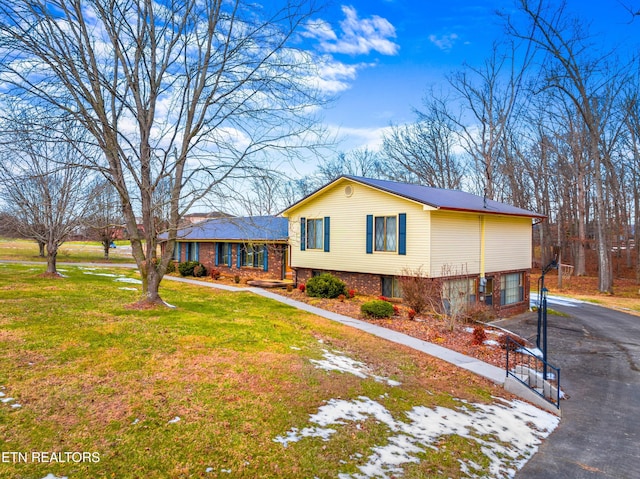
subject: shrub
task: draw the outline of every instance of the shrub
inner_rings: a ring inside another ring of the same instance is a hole
[[[403,270],[403,275],[399,279],[400,288],[402,292],[403,302],[417,313],[419,313],[427,309],[432,310],[438,310],[434,305],[440,302],[441,288],[441,284],[429,277],[419,268],[414,270],[408,269]]]
[[[386,301],[380,300],[374,300],[361,304],[361,311],[364,315],[368,317],[379,318],[388,318],[394,315],[394,309],[392,304]]]
[[[215,280],[218,280],[221,276],[221,271],[217,269],[212,269],[210,272],[210,277]]]
[[[395,305],[393,305],[394,315],[395,316],[399,315],[400,313],[400,311],[399,306]]]
[[[349,289],[348,292],[348,298],[352,299],[353,298],[354,298],[356,294],[356,290],[354,289]]]
[[[306,285],[303,283],[302,283],[298,285],[298,289],[302,292],[304,293],[306,289]]]
[[[291,292],[293,291],[293,285],[291,284],[287,284],[286,289],[286,291],[290,293]]]
[[[173,261],[169,261],[169,264],[168,262],[166,272],[167,274],[174,273],[176,270],[176,263]]]
[[[344,302],[344,301],[346,298],[344,294],[341,294],[337,297],[340,302]]]
[[[197,261],[188,261],[180,263],[179,262],[178,269],[182,276],[194,276],[194,269],[198,268],[197,272],[201,276],[206,274],[206,270],[204,266]]]
[[[336,298],[340,295],[346,295],[347,291],[345,283],[329,273],[324,273],[309,279],[306,284],[306,291],[308,296],[324,298]]]
[[[202,277],[206,275],[206,267],[203,265],[199,263],[200,264],[195,265],[193,269],[193,276],[196,277]]]
[[[235,275],[234,278],[234,283],[238,284],[240,283],[240,279],[241,279],[239,275]]]
[[[475,345],[482,345],[487,338],[485,330],[481,325],[477,325],[474,329],[473,331],[473,335],[472,344]]]
[[[407,312],[408,319],[410,320],[414,320],[417,314],[415,310],[413,309],[409,309]]]

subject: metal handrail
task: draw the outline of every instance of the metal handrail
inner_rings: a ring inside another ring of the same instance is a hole
[[[537,354],[533,351],[523,346],[508,335],[505,342],[507,352],[506,365],[506,375],[512,377],[555,406],[559,409],[560,405],[561,392],[560,385],[560,368],[554,367],[542,358],[541,354]]]

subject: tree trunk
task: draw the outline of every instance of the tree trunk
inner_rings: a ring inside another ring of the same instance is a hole
[[[45,257],[45,243],[40,241],[38,241],[39,253],[39,257]]]
[[[591,153],[594,158],[594,180],[596,193],[595,200],[595,219],[598,261],[599,268],[598,273],[598,291],[613,294],[613,276],[607,231],[606,207],[605,202],[602,176],[600,154],[598,146],[598,137],[592,133],[591,139]]]
[[[47,247],[47,267],[46,274],[57,275],[58,273],[56,267],[57,252],[58,250],[57,246],[49,244]]]
[[[109,258],[110,247],[111,241],[107,239],[103,239],[102,242],[102,243],[104,250],[104,259],[108,260]]]

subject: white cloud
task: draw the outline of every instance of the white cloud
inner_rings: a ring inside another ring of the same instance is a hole
[[[323,51],[331,53],[341,53],[354,55],[365,54],[375,51],[384,55],[397,55],[400,46],[392,40],[396,37],[395,27],[388,20],[376,15],[363,19],[359,18],[355,8],[348,6],[341,7],[345,17],[340,23],[341,35],[336,34],[328,22],[321,20],[312,21],[308,24],[305,36],[320,40],[320,46]]]
[[[434,34],[429,35],[429,40],[437,47],[441,50],[448,52],[452,49],[458,38],[458,36],[455,32],[450,34],[446,34],[438,37]]]
[[[379,151],[382,147],[384,135],[391,131],[391,127],[357,128],[330,126],[330,130],[338,139],[342,138],[341,144],[342,150],[349,150],[353,149],[366,148],[372,151]]]

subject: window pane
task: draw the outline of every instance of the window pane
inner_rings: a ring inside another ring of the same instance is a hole
[[[323,247],[323,226],[321,218],[313,221],[317,222],[316,223],[315,232],[316,239],[315,240],[315,247],[319,249]]]
[[[308,219],[307,222],[307,249],[318,249],[322,248],[323,244],[323,219]]]
[[[384,223],[385,217],[375,217],[375,251],[385,251],[385,238]]]
[[[396,216],[386,217],[386,251],[396,251]]]

